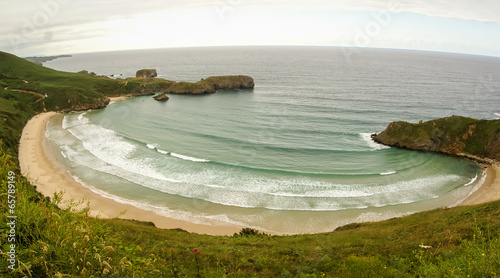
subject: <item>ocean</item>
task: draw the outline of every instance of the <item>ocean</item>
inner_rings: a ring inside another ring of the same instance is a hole
[[[60,70],[76,72],[84,69],[98,74],[131,77],[141,68],[156,68],[160,78],[176,81],[196,81],[210,76],[239,74],[253,76],[256,86],[253,90],[222,91],[208,95],[170,95],[170,100],[164,103],[153,100],[151,96],[133,98],[111,104],[105,109],[62,115],[54,118],[48,123],[47,136],[57,158],[79,182],[101,195],[173,218],[211,225],[236,225],[274,233],[287,234],[327,232],[348,223],[383,220],[424,210],[455,205],[476,190],[484,177],[482,169],[474,163],[445,156],[390,148],[373,142],[369,134],[382,131],[390,122],[400,120],[414,122],[455,115],[494,120],[500,116],[500,58],[455,54],[399,50],[365,49],[349,52],[337,47],[217,47],[160,49],[79,54],[47,62],[45,66]]]

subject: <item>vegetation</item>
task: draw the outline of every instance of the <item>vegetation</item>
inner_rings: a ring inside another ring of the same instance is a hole
[[[167,93],[178,94],[204,94],[213,93],[219,90],[227,90],[246,89],[250,89],[254,87],[254,79],[248,76],[238,75],[231,75],[229,76],[212,76],[194,83],[190,82],[180,82],[176,83],[169,87],[166,91]]]
[[[63,111],[84,110],[92,108],[102,108],[107,105],[109,96],[117,96],[130,94],[135,95],[151,95],[157,92],[162,91],[174,82],[161,79],[143,78],[132,78],[124,80],[91,75],[83,72],[77,73],[71,73],[58,71],[34,64],[28,61],[7,53],[0,52],[0,88],[6,91],[17,94],[29,94],[33,99],[25,104],[30,106],[32,110],[39,112],[42,111]]]
[[[36,188],[20,175],[17,157],[17,141],[22,128],[29,117],[40,111],[36,103],[39,97],[33,94],[25,94],[7,89],[0,96],[0,115],[10,119],[0,121],[1,136],[0,145],[0,213],[3,220],[12,215],[8,203],[9,195],[16,197],[15,248],[17,257],[14,270],[9,269],[11,226],[0,224],[0,241],[1,249],[0,272],[2,277],[357,277],[500,277],[500,201],[478,206],[441,209],[376,223],[352,224],[328,233],[312,235],[278,236],[267,235],[248,228],[232,236],[213,236],[193,234],[180,230],[164,230],[155,228],[151,223],[129,220],[92,218],[87,216],[88,210],[61,209],[57,207],[62,193],[52,196],[50,201],[36,192]],[[9,191],[9,176],[15,183],[15,193]]]
[[[393,122],[382,132],[373,138],[380,143],[404,148],[429,151],[435,151],[453,155],[465,155],[474,156],[480,158],[486,158],[500,161],[500,120],[481,120],[458,116],[454,116],[416,124],[404,122]]]

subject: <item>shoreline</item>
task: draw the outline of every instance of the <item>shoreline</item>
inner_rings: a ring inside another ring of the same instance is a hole
[[[78,182],[69,173],[66,168],[57,161],[45,135],[47,123],[54,116],[59,113],[54,112],[48,112],[34,116],[26,125],[23,130],[19,146],[19,162],[22,175],[26,177],[32,185],[36,185],[36,190],[46,197],[53,197],[55,193],[64,192],[61,204],[66,207],[71,200],[77,201],[84,200],[82,204],[77,207],[77,209],[83,209],[88,202],[90,209],[90,215],[108,219],[115,218],[130,219],[153,222],[157,228],[166,229],[182,229],[192,233],[215,235],[232,235],[239,232],[244,227],[228,226],[218,226],[198,224],[166,217],[158,215],[152,211],[144,210],[128,204],[124,204],[102,196],[92,191]]]
[[[486,167],[486,177],[484,181],[478,188],[478,189],[468,196],[461,202],[455,206],[465,206],[476,205],[495,201],[500,200],[500,164],[496,163],[497,164],[480,164],[481,166]]]
[[[113,103],[123,100],[130,98],[132,98],[132,95],[130,94],[126,95],[124,95],[113,97],[109,97],[110,103],[110,104]]]
[[[34,116],[26,125],[23,131],[19,147],[19,159],[21,174],[37,187],[37,191],[48,197],[52,197],[57,192],[64,192],[62,203],[67,205],[70,200],[79,201],[83,199],[84,203],[78,207],[82,208],[89,202],[90,214],[102,218],[119,218],[153,222],[157,228],[166,229],[182,229],[193,233],[215,235],[232,235],[239,232],[244,227],[230,226],[217,226],[202,224],[196,224],[159,215],[151,211],[142,209],[129,204],[125,204],[103,196],[95,192],[78,182],[56,158],[45,135],[47,123],[54,116],[59,113],[49,112]],[[480,204],[500,200],[500,164],[486,165],[482,164],[481,167],[486,167],[485,178],[481,185],[471,194],[454,206],[464,206]],[[112,98],[112,101],[119,101],[129,97]]]

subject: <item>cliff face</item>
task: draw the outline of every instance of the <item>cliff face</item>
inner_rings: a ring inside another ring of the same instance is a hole
[[[93,103],[78,103],[70,108],[64,109],[61,110],[62,113],[69,113],[73,111],[85,111],[91,109],[100,109],[104,108],[108,105],[110,101],[109,98],[102,98],[104,99],[99,99]]]
[[[482,162],[491,162],[490,159],[500,161],[500,120],[480,120],[458,116],[453,116],[445,118],[433,120],[427,122],[416,124],[405,122],[393,122],[382,132],[372,136],[375,141],[382,144],[408,149],[437,152],[457,156],[473,158]]]

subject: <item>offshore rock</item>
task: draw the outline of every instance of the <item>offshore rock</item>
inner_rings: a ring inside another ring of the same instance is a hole
[[[158,101],[166,101],[170,98],[165,94],[167,93],[162,93],[160,94],[159,94],[154,97],[153,98]]]
[[[406,149],[436,152],[458,157],[465,157],[483,163],[491,164],[500,161],[500,120],[481,120],[458,116],[453,116],[420,123],[418,124],[399,121],[390,123],[386,129],[381,133],[372,135],[374,141],[382,144]]]
[[[157,77],[157,73],[156,69],[142,69],[136,72],[136,78],[152,78]]]

